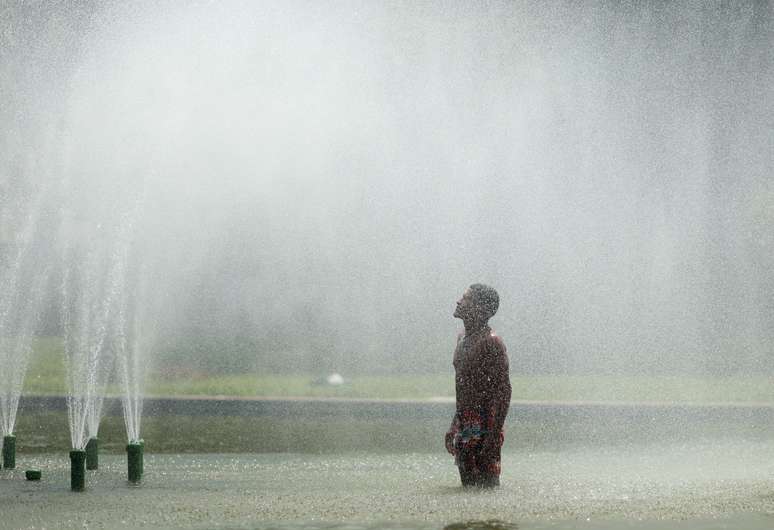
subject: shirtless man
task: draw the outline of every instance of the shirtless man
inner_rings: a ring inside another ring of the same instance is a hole
[[[503,426],[510,404],[511,390],[508,359],[504,342],[488,327],[488,321],[497,311],[499,304],[498,293],[492,288],[482,284],[472,284],[457,303],[454,317],[463,320],[465,332],[459,335],[453,361],[456,375],[456,411],[445,439],[446,450],[455,457],[463,486],[494,487],[499,485],[501,447],[504,441]]]

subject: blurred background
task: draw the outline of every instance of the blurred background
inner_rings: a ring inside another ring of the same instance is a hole
[[[470,283],[485,282],[500,291],[501,308],[490,324],[507,342],[513,375],[719,376],[769,374],[774,370],[774,63],[774,13],[769,2],[590,3],[308,2],[69,2],[6,2],[0,9],[0,255],[7,261],[20,221],[33,210],[43,218],[34,244],[49,250],[53,271],[39,328],[37,375],[44,374],[59,351],[62,245],[109,250],[131,214],[132,244],[153,301],[139,310],[154,323],[153,367],[164,378],[244,374],[448,375],[459,322],[452,318],[455,302]]]

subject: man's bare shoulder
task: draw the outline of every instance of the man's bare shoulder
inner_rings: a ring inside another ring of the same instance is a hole
[[[487,347],[490,351],[493,351],[502,353],[506,353],[506,347],[504,342],[502,338],[493,331],[489,335],[486,339]]]

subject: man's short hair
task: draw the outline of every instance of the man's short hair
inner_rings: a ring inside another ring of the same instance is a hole
[[[483,317],[487,320],[496,314],[499,307],[499,296],[495,289],[485,284],[476,283],[470,286],[472,297],[476,305],[480,308]]]

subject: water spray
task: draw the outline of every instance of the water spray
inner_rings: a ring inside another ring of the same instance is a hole
[[[128,468],[128,481],[134,483],[139,483],[142,477],[142,461],[143,445],[138,441],[132,441],[127,446]]]
[[[98,470],[98,437],[93,437],[88,440],[85,450],[86,452],[86,470]]]
[[[83,450],[74,449],[70,451],[71,469],[71,491],[85,491],[85,471],[86,451]]]
[[[7,469],[15,469],[16,440],[16,436],[12,434],[4,435],[3,442],[3,448],[2,452],[3,456],[3,467]]]

